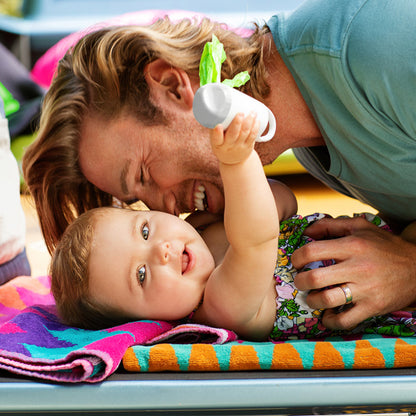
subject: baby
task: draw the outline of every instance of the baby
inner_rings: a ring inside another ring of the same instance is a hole
[[[268,183],[254,146],[259,124],[254,115],[244,116],[239,113],[225,132],[220,125],[209,132],[212,149],[218,160],[224,188],[225,202],[224,221],[210,224],[199,231],[188,222],[173,215],[156,211],[123,209],[113,207],[99,208],[86,212],[70,225],[56,249],[51,263],[52,289],[60,316],[69,325],[95,329],[113,326],[129,321],[142,319],[175,321],[186,319],[199,323],[233,330],[242,338],[254,340],[279,339],[291,336],[302,337],[329,334],[319,321],[320,311],[309,308],[306,303],[306,294],[298,291],[294,285],[290,257],[294,249],[308,241],[303,232],[309,223],[323,216],[318,215],[307,218],[293,217],[297,209],[296,199],[291,191],[279,182]],[[279,239],[279,219],[289,219],[283,224]],[[345,290],[337,286],[326,290]],[[326,266],[322,263],[312,267]]]
[[[246,117],[239,113],[225,132],[220,125],[210,131],[211,146],[219,162],[225,197],[224,223],[214,223],[199,232],[184,220],[166,213],[115,208],[99,208],[85,213],[70,225],[53,255],[50,271],[52,278],[52,288],[60,315],[67,324],[91,328],[106,327],[126,321],[142,319],[179,320],[192,315],[192,320],[199,323],[231,329],[247,339],[266,340],[273,328],[276,315],[276,294],[273,275],[276,264],[279,230],[279,218],[287,218],[296,212],[297,204],[293,193],[281,183],[275,182],[271,187],[266,179],[260,159],[254,148],[259,125],[254,113]]]

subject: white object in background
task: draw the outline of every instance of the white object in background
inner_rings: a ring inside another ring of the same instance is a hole
[[[251,111],[255,112],[260,123],[260,128],[256,141],[260,142],[264,142],[273,138],[276,128],[276,123],[274,115],[269,108],[259,101],[248,95],[236,89],[222,83],[209,83],[199,88],[195,94],[193,104],[193,112],[195,117],[200,124],[208,128],[213,128],[217,125],[222,124],[225,130],[238,113],[243,113],[247,116]],[[268,126],[268,131],[266,135],[262,135]]]
[[[0,265],[12,259],[24,249],[26,231],[25,218],[20,199],[20,176],[17,162],[10,149],[10,139],[8,125],[8,120],[0,116],[0,193],[1,197],[0,202]]]

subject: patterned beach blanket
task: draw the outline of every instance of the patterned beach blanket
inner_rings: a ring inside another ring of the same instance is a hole
[[[66,382],[98,382],[103,380],[115,371],[120,364],[124,354],[129,347],[136,344],[145,345],[162,342],[205,343],[221,343],[236,340],[236,335],[230,331],[193,324],[176,324],[160,321],[138,321],[99,331],[91,331],[65,326],[57,318],[53,299],[50,293],[50,281],[47,276],[37,277],[18,277],[0,287],[0,369],[15,373],[48,380]]]
[[[100,331],[91,331],[65,326],[57,318],[53,299],[50,293],[50,279],[46,276],[36,277],[18,277],[0,287],[0,369],[34,378],[62,382],[86,382],[91,383],[103,381],[121,365],[128,371],[139,372],[170,371],[224,371],[263,370],[372,369],[416,366],[416,319],[411,312],[401,312],[394,315],[395,323],[377,332],[351,335],[347,337],[334,337],[318,340],[289,340],[278,342],[262,342],[258,343],[241,340],[231,331],[194,324],[176,324],[160,321],[138,321]]]

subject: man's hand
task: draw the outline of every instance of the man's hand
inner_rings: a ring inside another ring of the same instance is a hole
[[[311,291],[307,298],[308,306],[318,309],[326,309],[323,318],[323,324],[330,329],[348,329],[358,324],[367,318],[403,309],[416,301],[416,245],[406,241],[400,237],[381,229],[362,218],[347,218],[337,219],[325,218],[310,226],[306,231],[307,235],[319,241],[309,243],[295,251],[292,257],[292,264],[299,270],[312,261],[334,259],[336,263],[327,267],[301,272],[296,276],[295,283],[299,290]],[[345,304],[346,297],[342,289],[337,286],[346,283],[352,292],[352,307],[338,314],[333,308]],[[325,290],[318,290],[329,286],[335,286]],[[342,237],[329,240],[321,240],[335,237]]]

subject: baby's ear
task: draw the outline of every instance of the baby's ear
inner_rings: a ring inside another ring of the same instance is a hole
[[[153,97],[161,104],[159,101],[165,99],[172,101],[176,104],[182,106],[187,109],[192,109],[192,106],[194,95],[190,78],[188,74],[183,70],[172,66],[162,59],[156,59],[156,60],[148,64],[145,69],[145,76]]]

